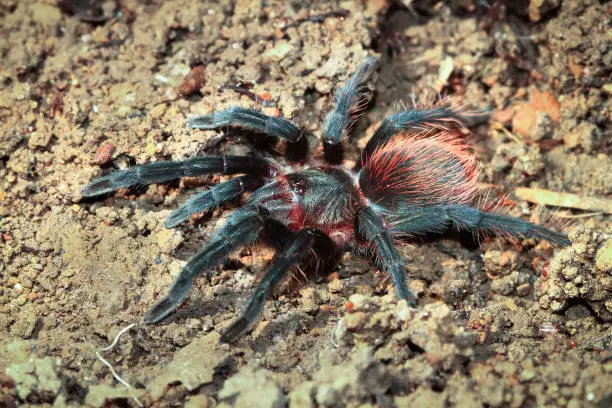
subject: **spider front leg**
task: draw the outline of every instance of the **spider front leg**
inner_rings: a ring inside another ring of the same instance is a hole
[[[298,162],[304,159],[308,153],[308,144],[303,131],[290,121],[281,117],[269,116],[255,110],[238,107],[231,107],[231,108],[205,115],[198,115],[188,118],[186,125],[188,129],[216,129],[226,127],[240,127],[266,135],[282,139],[287,141],[287,147],[286,156],[289,161],[294,162]]]
[[[205,115],[198,115],[188,118],[186,125],[188,129],[216,129],[229,126],[234,127],[241,127],[275,137],[281,138],[294,143],[298,141],[303,135],[303,132],[294,124],[290,121],[280,117],[269,116],[255,110],[238,107],[231,107],[231,108]]]
[[[281,239],[284,243],[278,250],[269,269],[255,290],[242,314],[224,330],[221,336],[221,342],[231,343],[248,331],[260,318],[263,312],[265,302],[275,286],[281,281],[292,267],[302,261],[310,254],[318,240],[327,237],[319,230],[307,229],[294,232],[280,223],[276,227],[275,235],[276,247]]]
[[[554,231],[542,226],[514,217],[502,214],[485,212],[477,208],[459,204],[452,204],[427,207],[411,208],[396,212],[392,215],[394,226],[392,231],[410,235],[416,235],[433,232],[444,232],[452,223],[459,230],[490,233],[507,236],[511,238],[520,239],[530,237],[544,239],[561,246],[565,246],[569,244],[567,235]]]
[[[396,288],[397,293],[400,299],[405,299],[410,306],[415,306],[417,302],[417,298],[410,290],[407,285],[404,266],[401,256],[395,247],[382,218],[370,207],[364,207],[359,211],[357,221],[357,230],[361,238],[370,243],[375,251],[377,265],[381,269],[386,269],[391,276]]]
[[[228,221],[194,257],[187,263],[174,282],[168,294],[154,305],[145,315],[144,319],[145,323],[157,323],[173,312],[187,296],[193,284],[194,278],[201,273],[217,266],[233,251],[241,246],[249,244],[257,240],[260,232],[264,227],[266,219],[261,215],[256,206],[248,206],[235,212]]]
[[[207,156],[203,157],[197,157],[181,161],[158,162],[146,164],[129,169],[116,171],[95,179],[82,188],[82,197],[90,197],[112,192],[118,189],[131,187],[137,185],[145,185],[164,182],[184,177],[191,177],[214,173],[231,174],[244,173],[266,175],[270,172],[271,164],[266,160],[261,158],[249,156]]]
[[[337,92],[335,96],[336,102],[334,109],[327,116],[323,136],[324,155],[327,162],[333,164],[337,164],[343,161],[343,150],[341,142],[345,137],[345,133],[354,120],[352,116],[363,107],[364,101],[367,100],[362,90],[363,83],[367,80],[373,70],[377,60],[373,57],[367,57],[357,70],[341,88]]]

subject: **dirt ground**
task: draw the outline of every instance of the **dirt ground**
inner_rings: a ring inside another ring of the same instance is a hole
[[[0,406],[103,406],[396,407],[608,407],[612,406],[612,211],[612,138],[609,97],[612,92],[612,8],[602,0],[475,1],[318,1],[308,9],[298,0],[176,1],[0,0]],[[186,116],[239,105],[291,118],[311,133],[310,145],[316,146],[335,86],[368,55],[380,57],[379,69],[371,82],[373,100],[355,130],[348,157],[353,159],[385,115],[417,96],[442,92],[467,109],[492,111],[490,122],[474,125],[467,137],[483,166],[480,183],[518,203],[503,210],[541,223],[554,217],[556,227],[570,232],[571,246],[561,249],[529,239],[515,244],[490,239],[478,246],[455,234],[412,243],[403,250],[412,289],[420,294],[420,306],[415,311],[393,297],[387,277],[367,262],[346,254],[328,276],[285,286],[267,304],[263,319],[250,334],[231,345],[218,345],[219,333],[239,313],[270,256],[266,250],[243,250],[226,263],[210,281],[201,279],[179,311],[160,325],[145,325],[141,318],[158,296],[165,294],[175,275],[236,206],[231,203],[173,230],[164,229],[163,219],[196,189],[222,180],[218,175],[119,192],[99,199],[81,199],[81,186],[109,169],[212,152],[248,153],[249,148],[226,139],[224,131],[187,131],[184,125]],[[542,200],[517,197],[521,187],[577,195],[575,203],[561,207],[535,205]],[[130,387],[117,382],[102,356]],[[119,336],[114,348],[95,354]]]

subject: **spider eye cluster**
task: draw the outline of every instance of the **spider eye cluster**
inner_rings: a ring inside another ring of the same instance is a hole
[[[302,196],[304,196],[306,192],[307,186],[307,182],[304,180],[300,180],[293,182],[290,187],[292,191]]]

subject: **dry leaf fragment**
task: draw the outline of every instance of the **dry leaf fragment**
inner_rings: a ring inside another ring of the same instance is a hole
[[[588,197],[579,196],[575,194],[559,192],[555,192],[550,190],[534,188],[518,188],[513,192],[519,199],[538,204],[592,211],[601,211],[607,213],[612,213],[612,200],[604,198]]]
[[[530,102],[534,110],[547,113],[553,121],[557,122],[560,118],[560,113],[559,104],[554,96],[550,90],[548,90],[541,92],[539,90],[535,89],[531,97]]]
[[[512,128],[514,133],[529,137],[533,132],[537,124],[538,118],[538,112],[546,113],[554,122],[558,122],[560,118],[560,111],[559,104],[551,91],[548,90],[541,92],[535,88],[529,102],[519,104],[515,109],[515,114],[512,121]]]

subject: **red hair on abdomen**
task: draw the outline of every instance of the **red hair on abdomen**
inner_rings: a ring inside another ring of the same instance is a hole
[[[476,192],[476,183],[479,169],[472,151],[463,141],[450,132],[443,131],[434,134],[419,132],[403,133],[396,135],[384,145],[379,147],[367,158],[359,176],[359,184],[365,196],[372,202],[390,209],[396,209],[396,207],[453,204],[467,204],[472,201]]]

